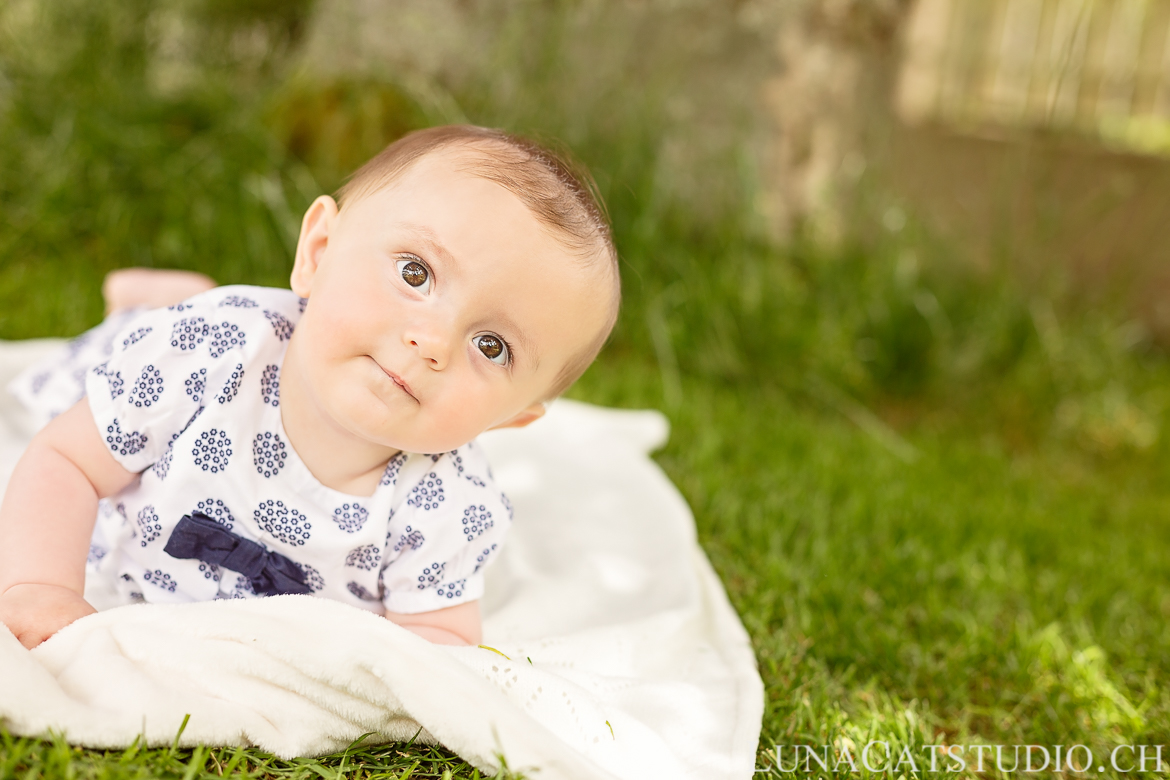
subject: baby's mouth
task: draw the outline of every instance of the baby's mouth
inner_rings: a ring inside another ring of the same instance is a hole
[[[408,383],[397,375],[378,364],[382,371],[397,385],[408,395],[417,402],[419,401],[412,391]]]

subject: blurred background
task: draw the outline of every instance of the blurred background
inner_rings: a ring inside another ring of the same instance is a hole
[[[0,337],[75,334],[101,317],[97,288],[105,271],[124,264],[201,269],[228,283],[284,284],[302,210],[388,142],[417,126],[470,120],[561,142],[592,168],[610,205],[626,269],[626,311],[610,351],[652,355],[661,374],[661,404],[678,404],[683,372],[733,382],[767,379],[798,395],[845,394],[873,404],[896,426],[928,417],[942,426],[974,417],[1014,447],[1061,439],[1101,455],[1150,450],[1161,438],[1167,400],[1161,366],[1170,335],[1170,222],[1163,213],[1170,194],[1170,4],[1161,0],[898,0],[515,2],[425,0],[176,0],[160,3],[8,1],[0,12],[0,296]]]
[[[593,171],[610,209],[622,262],[625,305],[611,344],[570,395],[598,403],[663,408],[676,430],[660,460],[695,508],[701,537],[753,636],[770,694],[764,739],[816,744],[877,733],[896,740],[1167,741],[1170,592],[1167,443],[1170,365],[1170,0],[6,0],[0,13],[0,339],[74,335],[101,319],[101,276],[126,264],[206,271],[223,283],[286,285],[302,210],[383,146],[413,128],[457,121],[502,127],[566,146]]]

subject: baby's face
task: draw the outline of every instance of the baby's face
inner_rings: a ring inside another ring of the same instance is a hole
[[[293,275],[293,290],[310,301],[289,345],[305,368],[298,376],[316,409],[350,434],[370,442],[409,452],[438,453],[461,446],[489,428],[526,423],[544,411],[540,403],[563,367],[590,345],[606,323],[609,282],[604,263],[582,261],[534,217],[524,204],[500,185],[458,170],[462,152],[455,150],[427,154],[387,187],[348,203],[340,214],[330,198],[318,199],[307,215]],[[281,382],[298,380],[285,374]]]

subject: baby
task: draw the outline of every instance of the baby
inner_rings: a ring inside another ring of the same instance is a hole
[[[560,158],[522,139],[478,127],[452,126],[419,131],[397,141],[355,173],[335,199],[319,196],[304,216],[288,290],[241,286],[209,289],[168,308],[117,314],[73,343],[55,367],[33,369],[13,390],[36,405],[38,396],[81,397],[38,433],[17,466],[0,509],[0,620],[29,649],[94,609],[85,599],[87,580],[114,594],[112,603],[177,602],[309,592],[377,612],[434,643],[479,643],[483,568],[498,553],[511,513],[473,439],[485,430],[528,425],[591,364],[615,323],[621,287],[608,223],[591,192]],[[128,297],[146,299],[201,285],[197,280],[146,275],[114,277],[106,290],[114,309]]]

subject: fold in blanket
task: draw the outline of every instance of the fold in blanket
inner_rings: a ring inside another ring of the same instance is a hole
[[[116,608],[79,620],[30,653],[0,627],[0,721],[19,734],[63,733],[73,742],[98,747],[126,746],[141,734],[152,744],[169,745],[189,714],[180,744],[254,745],[284,757],[336,752],[370,731],[382,740],[421,739],[439,741],[485,771],[495,771],[502,755],[509,766],[546,779],[681,778],[741,780],[751,777],[763,708],[763,691],[749,640],[695,538],[693,519],[679,493],[647,455],[666,439],[666,421],[655,412],[621,412],[559,400],[542,421],[524,430],[495,431],[482,437],[500,483],[515,504],[515,519],[507,548],[488,573],[484,648],[435,646],[377,616],[345,605],[301,595],[180,605],[140,605]],[[0,469],[5,480],[30,431],[13,400],[0,398]],[[0,382],[43,353],[47,343],[0,343]]]

